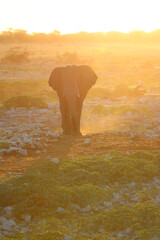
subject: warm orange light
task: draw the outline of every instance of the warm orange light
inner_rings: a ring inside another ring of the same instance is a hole
[[[12,27],[16,29],[25,29],[29,32],[44,32],[46,33],[51,32],[56,29],[61,31],[63,33],[70,33],[82,31],[94,32],[103,31],[101,32],[114,31],[128,32],[132,30],[138,30],[151,31],[160,28],[159,0],[136,0],[132,1],[124,0],[76,0],[61,0],[57,1],[53,0],[47,0],[43,1],[35,0],[34,1],[30,0],[27,1],[23,0],[6,0],[4,1],[0,1],[0,31]]]

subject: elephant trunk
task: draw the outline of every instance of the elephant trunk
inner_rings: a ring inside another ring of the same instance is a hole
[[[76,111],[77,113],[76,105],[77,97],[74,93],[73,95],[71,94],[70,96],[70,94],[66,96],[67,107],[68,109],[68,113],[71,118],[76,117]]]
[[[67,92],[66,95],[64,92],[64,98],[66,99],[68,114],[69,119],[72,127],[71,126],[73,133],[76,133],[78,130],[78,119],[77,108],[77,104],[78,92],[76,91],[69,92],[71,91]]]

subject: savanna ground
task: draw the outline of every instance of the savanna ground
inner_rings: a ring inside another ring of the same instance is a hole
[[[1,105],[0,114],[0,173],[1,177],[0,192],[0,238],[7,239],[98,239],[160,239],[160,152],[160,81],[160,44],[128,44],[124,43],[104,44],[76,44],[21,44],[0,44],[0,51],[0,101]],[[48,79],[53,67],[69,64],[88,64],[93,68],[99,77],[96,85],[90,90],[84,103],[81,126],[83,136],[79,138],[63,136],[60,132],[60,113],[56,94],[48,85]],[[16,57],[18,53],[20,58]]]

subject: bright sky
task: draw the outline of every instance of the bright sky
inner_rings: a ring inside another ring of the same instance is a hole
[[[70,33],[83,31],[92,32],[100,32],[115,31],[128,32],[134,30],[152,31],[160,28],[160,0],[0,0],[0,31],[6,30],[7,28],[24,29],[29,32],[43,32],[47,33],[57,29],[62,33]]]

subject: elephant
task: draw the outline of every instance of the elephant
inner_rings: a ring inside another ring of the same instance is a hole
[[[53,88],[57,93],[59,98],[60,109],[62,118],[62,122],[61,126],[65,135],[82,135],[80,131],[80,122],[83,103],[84,100],[90,88],[95,84],[98,77],[97,76],[90,66],[84,65],[77,66],[75,65],[68,65],[70,66],[60,67],[56,67],[52,72],[49,79],[49,86]]]

